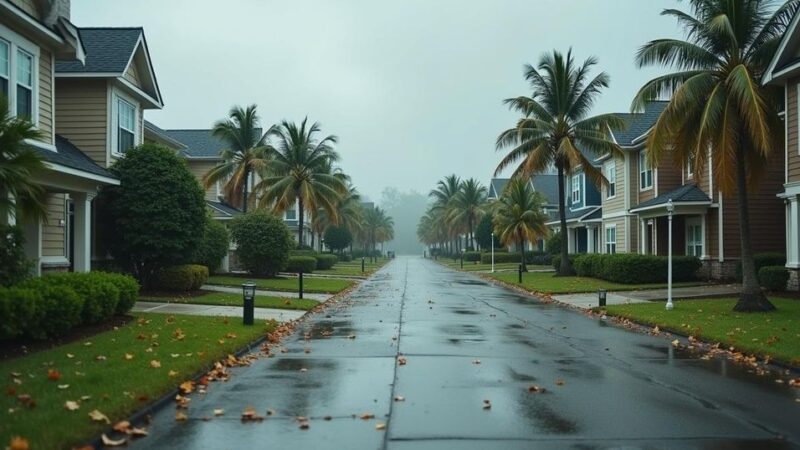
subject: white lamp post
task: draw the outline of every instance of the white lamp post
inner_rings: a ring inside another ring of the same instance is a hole
[[[667,310],[672,310],[674,306],[673,304],[672,291],[672,229],[674,206],[672,199],[669,199],[666,207],[668,214],[668,285],[668,295],[666,307]]]
[[[491,272],[495,274],[495,262],[494,255],[495,249],[494,238],[494,234],[492,231],[491,236]]]

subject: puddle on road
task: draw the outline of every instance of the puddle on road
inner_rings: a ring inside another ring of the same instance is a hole
[[[455,314],[466,315],[478,315],[479,313],[473,310],[466,309],[460,308],[451,308],[452,310]]]
[[[453,283],[458,284],[472,286],[488,286],[488,283],[478,280],[457,280]]]
[[[453,335],[468,335],[472,336],[477,335],[481,335],[482,331],[481,327],[475,325],[467,324],[446,324],[438,327],[444,334]]]

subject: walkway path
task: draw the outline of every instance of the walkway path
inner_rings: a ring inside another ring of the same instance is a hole
[[[440,449],[683,448],[790,448],[800,443],[800,391],[766,377],[759,377],[723,359],[700,360],[672,347],[668,339],[634,333],[554,304],[544,304],[420,258],[397,258],[351,294],[350,303],[310,316],[284,344],[285,352],[254,361],[250,367],[235,369],[229,382],[212,384],[206,395],[193,395],[186,422],[176,422],[172,403],[154,413],[149,436],[135,442],[130,448],[175,449],[273,448],[278,449]],[[241,423],[239,414],[250,405],[260,414],[275,410],[261,423]],[[299,428],[297,416],[308,417],[309,429]],[[532,384],[546,389],[543,393],[528,392]],[[214,417],[216,407],[226,410],[222,417]],[[397,364],[400,353],[407,363]]]
[[[256,296],[266,296],[286,298],[298,298],[298,292],[274,291],[256,290]],[[215,285],[203,285],[201,288],[202,290],[242,294],[242,287],[235,287]],[[304,298],[322,302],[327,300],[333,296],[332,294],[304,293]]]
[[[180,314],[189,315],[212,316],[242,317],[243,312],[242,307],[230,306],[207,305],[174,303],[144,302],[141,301],[136,303],[132,310],[135,312],[154,312],[166,314]],[[254,317],[259,320],[266,320],[273,319],[281,322],[293,320],[303,316],[307,311],[261,308],[254,308]]]
[[[682,299],[737,296],[741,288],[739,284],[729,284],[727,285],[707,285],[691,287],[683,287],[673,288],[673,298],[676,302]],[[611,292],[607,293],[607,305],[642,303],[661,300],[665,301],[667,297],[667,289],[651,289],[647,290]],[[598,306],[598,295],[595,291],[591,293],[553,295],[554,300],[584,309],[590,309]]]

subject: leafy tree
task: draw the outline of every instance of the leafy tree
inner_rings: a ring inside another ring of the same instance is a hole
[[[551,234],[549,238],[546,241],[545,249],[547,253],[554,255],[559,254],[561,251],[562,239],[562,235],[560,231]]]
[[[329,226],[325,232],[325,243],[333,252],[341,252],[351,245],[353,238],[352,234],[348,228],[344,226]]]
[[[34,180],[33,175],[42,170],[44,166],[41,158],[31,146],[25,143],[26,140],[39,138],[40,134],[32,123],[25,118],[11,116],[5,97],[0,94],[0,213],[15,216],[18,211],[34,220],[40,220],[46,217],[46,204],[47,192],[41,185]]]
[[[560,226],[562,235],[566,235],[565,176],[580,166],[588,179],[598,186],[606,182],[601,172],[580,149],[585,149],[598,156],[621,151],[610,135],[610,129],[623,127],[624,123],[617,115],[607,114],[590,117],[589,114],[601,90],[609,86],[609,76],[603,72],[590,79],[590,70],[598,63],[595,57],[588,58],[582,65],[576,65],[570,49],[566,56],[557,51],[542,56],[537,67],[525,65],[525,78],[530,83],[533,93],[531,97],[523,96],[504,100],[511,109],[523,115],[516,126],[500,134],[496,145],[498,150],[510,148],[497,167],[495,176],[516,162],[520,162],[513,175],[527,179],[537,174],[544,173],[554,166],[558,173]],[[561,250],[561,259],[558,276],[575,275],[569,260],[567,242],[563,240]]]
[[[474,234],[474,226],[484,213],[485,205],[487,198],[487,188],[474,178],[470,178],[461,182],[458,191],[452,198],[448,219],[451,223],[460,224],[465,224],[469,241],[469,248],[475,249]]]
[[[262,193],[261,206],[272,206],[276,212],[282,213],[298,204],[298,242],[303,245],[304,222],[306,209],[315,210],[320,208],[326,210],[333,220],[338,220],[336,208],[336,204],[340,197],[346,193],[347,185],[342,176],[332,171],[332,163],[338,160],[339,156],[332,146],[337,142],[336,136],[330,135],[320,139],[316,136],[322,131],[318,123],[308,124],[305,118],[299,125],[285,121],[270,131],[269,135],[277,140],[270,164],[262,172],[262,181],[255,188]]]
[[[481,250],[491,249],[492,244],[492,240],[493,224],[492,226],[493,216],[491,213],[487,213],[482,217],[475,230],[475,240]],[[495,240],[496,248],[500,241]]]
[[[290,252],[296,245],[289,229],[281,219],[271,214],[263,212],[252,212],[235,218],[231,222],[231,237],[237,245],[236,253],[244,267],[253,275],[258,277],[273,276],[286,267],[289,259]]]
[[[211,274],[215,272],[219,269],[221,261],[228,253],[230,245],[230,235],[226,227],[219,221],[207,218],[204,229],[202,241],[197,249],[194,259],[196,263],[206,266]]]
[[[782,148],[783,127],[778,112],[783,99],[783,90],[762,86],[762,79],[791,19],[800,5],[797,0],[787,1],[775,10],[773,1],[755,0],[690,0],[691,13],[667,8],[662,14],[675,18],[684,31],[687,39],[662,39],[651,41],[639,49],[635,62],[641,67],[656,65],[668,67],[677,71],[653,79],[643,86],[634,99],[633,108],[640,109],[648,101],[667,95],[672,97],[647,138],[648,157],[656,163],[669,155],[679,168],[691,160],[696,170],[701,172],[710,159],[716,184],[724,195],[737,194],[743,283],[735,311],[767,311],[775,308],[760,288],[755,267],[749,220],[748,190],[753,190],[764,173],[769,157],[783,157],[780,153],[775,156],[774,149]]]
[[[254,173],[258,173],[266,167],[271,149],[266,140],[267,135],[262,133],[255,105],[251,105],[244,109],[237,107],[232,108],[229,113],[229,118],[215,123],[213,130],[213,135],[224,141],[227,147],[221,154],[223,161],[208,172],[203,178],[203,182],[206,188],[213,186],[218,182],[224,182],[224,193],[227,200],[235,206],[240,206],[246,214],[249,205],[248,198],[248,182]]]
[[[457,175],[452,174],[439,181],[436,188],[431,191],[429,195],[433,200],[433,204],[430,211],[433,215],[437,215],[442,217],[436,217],[436,222],[441,226],[445,226],[446,222],[446,217],[450,214],[453,200],[458,193],[462,183],[461,179]],[[453,253],[457,251],[458,241],[457,237],[461,231],[456,227],[451,224],[443,229],[447,234],[450,241],[445,244],[449,247],[449,252]]]
[[[120,185],[103,189],[101,202],[105,205],[103,227],[107,230],[103,235],[115,237],[108,242],[112,256],[119,265],[130,272],[145,286],[149,286],[155,274],[164,267],[187,263],[202,240],[206,214],[206,207],[203,190],[182,159],[171,150],[159,145],[145,144],[128,151],[124,158],[119,159],[110,169],[120,180]]]
[[[548,234],[548,230],[545,225],[549,217],[543,212],[544,198],[540,193],[534,192],[529,182],[525,179],[513,178],[496,204],[495,216],[493,220],[495,232],[503,244],[507,245],[516,244],[520,250],[523,270],[527,271],[525,260],[525,243],[534,241]]]
[[[24,247],[25,242],[23,233],[20,227],[0,224],[0,286],[10,286],[19,283],[32,274],[33,262],[27,259],[25,254]]]

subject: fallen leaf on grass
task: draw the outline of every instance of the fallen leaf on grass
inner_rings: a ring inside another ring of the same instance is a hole
[[[48,371],[47,376],[48,380],[55,381],[59,380],[61,378],[61,374],[58,370],[54,369],[48,369]]]
[[[170,377],[174,377],[178,375],[180,373],[174,370],[170,370],[168,373],[169,378]]]
[[[75,355],[70,353],[67,353],[66,355],[68,359],[70,359],[74,358]]]
[[[113,447],[121,446],[126,444],[127,440],[128,439],[124,437],[116,440],[109,438],[106,434],[102,434],[101,437],[104,446]]]
[[[132,360],[134,357],[134,355],[129,353],[125,353],[124,357],[126,361],[127,360]]]
[[[80,404],[78,402],[74,401],[66,401],[64,405],[65,409],[72,411],[78,410],[80,408]]]
[[[161,363],[157,360],[151,360],[150,363],[150,367],[153,368],[159,368],[161,367]]]
[[[98,361],[103,361],[107,360],[107,357],[104,355],[99,355],[94,358]]]
[[[10,441],[9,450],[29,450],[30,447],[27,439],[17,436],[13,436]]]
[[[104,414],[98,410],[96,409],[87,414],[93,421],[100,422],[105,422],[106,424],[110,424],[111,422],[109,418]]]
[[[60,389],[63,390],[69,388],[70,385],[68,384],[62,384],[57,386],[59,390]]]

